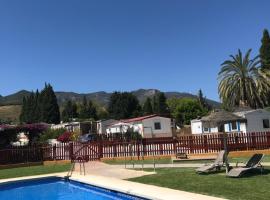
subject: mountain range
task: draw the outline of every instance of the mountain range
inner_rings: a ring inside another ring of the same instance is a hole
[[[105,106],[108,104],[110,97],[112,93],[101,91],[98,92],[88,93],[63,92],[55,92],[56,95],[60,106],[64,104],[67,100],[72,100],[78,102],[82,101],[82,100],[85,95],[87,99],[94,101],[98,103],[103,106]],[[0,94],[0,106],[7,105],[21,105],[24,96],[28,96],[31,92],[26,90],[22,90],[20,91],[15,93],[7,96],[1,96]],[[155,89],[139,89],[131,92],[138,98],[138,100],[142,103],[145,101],[147,97],[153,97],[156,93],[160,92],[159,90]],[[181,92],[164,92],[167,98],[183,98],[187,97],[192,98],[197,98],[197,96],[189,93]],[[209,99],[207,99],[207,101],[211,106],[215,107],[215,108],[220,106],[220,103],[216,101]]]

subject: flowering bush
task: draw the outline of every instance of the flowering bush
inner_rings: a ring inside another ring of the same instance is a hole
[[[17,138],[17,134],[21,132],[22,132],[26,133],[30,144],[34,143],[37,138],[39,138],[42,133],[48,129],[48,125],[43,123],[35,123],[37,124],[32,124],[14,125],[0,125],[0,148],[3,147],[8,146],[10,143],[11,142],[16,140]]]
[[[68,142],[72,140],[72,133],[67,131],[65,132],[57,138],[58,141],[63,142]]]
[[[81,136],[80,131],[74,131],[73,133],[72,131],[71,138],[72,141],[77,141],[77,139],[78,141],[80,134]]]

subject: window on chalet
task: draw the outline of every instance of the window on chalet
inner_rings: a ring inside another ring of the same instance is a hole
[[[263,119],[263,128],[270,128],[270,126],[269,119]]]
[[[231,125],[231,129],[233,130],[237,130],[237,122],[232,122]]]
[[[204,132],[210,132],[210,129],[206,127],[204,127]]]
[[[157,130],[161,130],[161,123],[159,122],[155,122],[154,125],[154,129]]]

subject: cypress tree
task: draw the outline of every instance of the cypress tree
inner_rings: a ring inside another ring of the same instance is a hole
[[[34,105],[35,103],[34,110],[34,122],[39,122],[41,117],[40,108],[39,102],[40,94],[38,90],[37,89],[35,94],[34,101]]]
[[[262,66],[263,70],[264,69],[270,70],[270,37],[267,29],[265,29],[263,33],[263,37],[261,41],[260,55]]]
[[[27,105],[27,118],[26,123],[34,123],[35,121],[35,110],[36,106],[35,97],[35,93],[33,92],[32,91],[29,97],[28,96]]]
[[[83,119],[87,119],[88,118],[87,109],[88,105],[87,104],[87,100],[85,95],[83,98],[82,104],[80,106],[79,118]]]
[[[167,99],[166,98],[165,94],[162,92],[161,92],[157,94],[153,97],[153,110],[155,114],[168,114],[169,112],[168,106],[166,102]]]
[[[26,99],[27,98],[23,97],[22,105],[20,117],[20,122],[22,122],[20,123],[25,122],[26,118]]]
[[[143,106],[143,111],[144,115],[153,114],[153,110],[151,102],[151,99],[148,97],[145,102]]]
[[[64,108],[62,112],[62,120],[65,122],[67,122],[74,118],[78,117],[77,108],[77,107],[76,103],[75,103],[70,100],[68,100],[64,106]]]
[[[56,97],[52,87],[50,84],[45,84],[45,88],[41,91],[41,94],[37,89],[36,93],[32,92],[31,93],[28,97],[24,97],[23,99],[22,108],[20,116],[20,121],[26,123],[44,122],[47,123],[54,123],[56,124],[60,122],[59,106],[58,106]]]
[[[160,114],[168,114],[169,111],[168,106],[166,102],[167,99],[164,93],[162,92],[160,93],[159,93],[158,97],[159,113]]]
[[[97,111],[95,106],[91,100],[87,101],[86,97],[84,95],[83,100],[83,101],[80,107],[80,111],[79,116],[81,119],[97,119]]]
[[[158,100],[157,95],[154,95],[152,101],[152,105],[153,113],[157,114],[159,111],[158,104]]]
[[[132,93],[126,92],[115,92],[111,95],[108,107],[108,111],[110,115],[111,118],[117,119],[121,119],[133,117],[140,115],[141,111],[141,108],[138,100],[136,96],[135,97]]]
[[[200,106],[208,111],[211,110],[211,105],[208,104],[206,98],[206,96],[205,98],[201,89],[198,91],[197,99],[198,97],[198,101],[200,105]]]
[[[51,85],[49,84],[45,84],[45,87],[41,92],[39,96],[39,103],[41,111],[40,113],[41,113],[40,121],[47,123],[52,123],[56,124],[60,122],[60,114],[56,96]]]
[[[89,118],[95,119],[96,121],[97,117],[97,112],[96,108],[91,100],[89,100],[87,109],[88,117]]]

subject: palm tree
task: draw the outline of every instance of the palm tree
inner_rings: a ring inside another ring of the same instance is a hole
[[[251,48],[249,49],[243,58],[241,51],[239,50],[236,56],[231,55],[231,60],[227,60],[221,65],[221,69],[218,75],[219,84],[218,88],[220,99],[221,97],[222,102],[226,102],[230,106],[237,106],[242,105],[249,106],[255,108],[262,107],[267,104],[267,98],[270,86],[269,81],[269,71],[263,71],[259,65],[261,62],[258,55],[254,59],[250,59]]]

